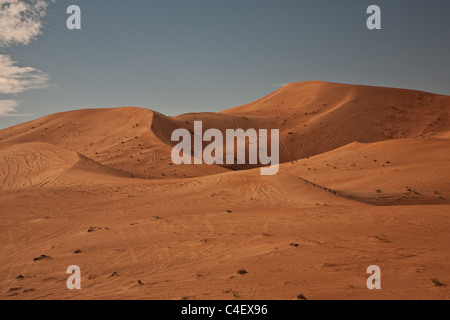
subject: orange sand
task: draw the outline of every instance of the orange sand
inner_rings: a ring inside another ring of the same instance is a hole
[[[139,108],[91,109],[54,114],[0,131],[0,298],[7,299],[294,299],[301,293],[309,299],[450,299],[450,97],[417,91],[316,82],[290,84],[252,103],[217,113],[201,113],[167,117],[159,113]],[[192,130],[194,120],[202,120],[204,128],[256,128],[280,128],[280,170],[276,176],[261,176],[259,169],[245,166],[172,165],[170,155],[174,143],[169,140],[173,130],[182,127]],[[82,272],[82,290],[67,290],[65,269],[70,265],[79,265]],[[368,290],[366,269],[371,264],[380,265],[382,290]],[[431,279],[438,279],[444,286],[436,286]],[[32,260],[46,254],[50,259]],[[245,268],[247,275],[236,274]]]

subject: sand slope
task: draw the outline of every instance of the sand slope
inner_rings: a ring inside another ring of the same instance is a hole
[[[292,83],[250,104],[226,110],[222,113],[227,114],[264,117],[280,128],[286,148],[287,159],[291,160],[319,154],[353,142],[367,143],[386,140],[434,136],[448,133],[450,129],[450,120],[449,113],[450,97],[423,92],[409,90],[340,84],[311,81],[312,82]]]
[[[398,139],[366,144],[354,143],[339,148],[335,150],[291,163],[283,165],[281,171],[300,176],[314,183],[333,190],[339,194],[356,200],[379,205],[422,204],[450,204],[450,196],[450,140],[437,138],[419,139]]]
[[[0,142],[16,143],[33,142],[46,142],[81,154],[101,164],[114,169],[121,170],[131,176],[149,179],[176,176],[185,177],[211,174],[225,171],[222,167],[200,166],[184,166],[180,167],[170,166],[171,161],[170,157],[171,147],[154,135],[153,127],[160,128],[165,126],[164,120],[166,117],[146,109],[129,107],[131,108],[99,109],[79,110],[51,115],[30,122],[2,130],[0,134]]]
[[[349,85],[313,81],[290,84],[252,103],[217,113],[193,113],[170,117],[142,108],[89,109],[54,114],[0,131],[0,295],[2,299],[294,299],[301,293],[310,299],[449,299],[450,269],[450,97],[409,90]],[[179,127],[192,131],[195,120],[202,120],[204,129],[217,128],[223,132],[231,128],[280,129],[280,172],[274,176],[261,176],[258,167],[242,165],[172,165],[170,155],[173,145],[170,133]],[[382,268],[382,290],[367,290],[365,269],[374,263]],[[66,288],[66,267],[74,264],[82,268],[82,290],[72,291]],[[445,285],[438,286],[430,279],[437,279]],[[239,268],[249,273],[238,275]]]
[[[97,176],[101,179],[108,179],[108,177],[124,177],[126,175],[119,171],[105,167],[75,152],[71,151],[45,143],[36,142],[34,143],[28,143],[8,145],[4,144],[0,150],[0,175],[3,179],[0,182],[0,190],[16,190],[64,184],[70,185],[77,181],[82,181],[83,179],[94,180]]]

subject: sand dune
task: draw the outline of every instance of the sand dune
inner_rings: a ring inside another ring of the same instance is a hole
[[[284,165],[281,171],[300,176],[314,183],[336,191],[339,195],[365,202],[380,205],[419,204],[450,204],[450,198],[450,143],[450,139],[438,139],[434,138],[420,139],[398,139],[366,144],[352,143],[338,149],[290,164]]]
[[[51,115],[23,124],[2,130],[0,134],[0,142],[16,143],[33,142],[46,142],[81,154],[101,164],[114,169],[121,170],[131,176],[148,179],[178,176],[184,177],[200,176],[227,171],[223,168],[207,166],[183,166],[179,167],[171,166],[170,154],[172,147],[158,138],[154,133],[154,129],[162,128],[166,125],[165,121],[166,117],[150,110],[139,108],[117,108],[115,109],[98,109],[80,110]]]
[[[121,171],[103,166],[92,160],[76,152],[71,151],[45,143],[36,142],[34,143],[28,143],[9,145],[3,145],[0,151],[0,175],[3,179],[0,186],[0,190],[22,189],[36,187],[63,185],[71,185],[75,182],[95,181],[98,179],[107,181],[115,177],[127,177],[129,176]]]
[[[83,154],[109,166],[130,171],[138,176],[148,178],[160,178],[159,170],[153,170],[136,160],[145,159],[145,163],[161,162],[160,167],[168,167],[171,147],[176,143],[170,141],[171,133],[177,128],[184,128],[193,131],[193,121],[202,119],[204,129],[216,128],[222,131],[233,128],[275,128],[280,129],[282,144],[280,151],[281,162],[291,161],[326,152],[353,142],[367,143],[395,139],[437,137],[447,137],[450,131],[450,116],[448,108],[450,97],[412,90],[350,85],[312,81],[290,84],[261,99],[246,105],[229,109],[219,113],[192,113],[170,118],[156,112],[140,108],[92,109],[75,111],[52,115],[10,128],[2,130],[0,134],[1,141],[18,142],[48,142]],[[224,171],[219,168],[209,167],[203,168],[186,176],[204,175]]]
[[[286,147],[288,161],[322,153],[353,142],[365,143],[395,139],[435,136],[441,134],[447,134],[450,129],[449,111],[450,97],[409,90],[328,83],[314,82],[307,82],[290,84],[261,99],[249,104],[224,111],[225,114],[239,114],[247,116],[260,116],[270,120],[275,126],[280,126]]]
[[[312,299],[449,299],[450,241],[450,97],[409,90],[338,84],[313,81],[290,84],[254,102],[217,113],[193,113],[172,117],[142,108],[88,109],[54,114],[0,131],[0,296],[5,299],[295,299],[300,293]],[[170,156],[172,148],[171,132],[179,127],[192,131],[195,120],[202,120],[204,129],[280,129],[280,170],[276,176],[261,176],[258,167],[243,165],[172,165]],[[382,290],[367,290],[365,269],[374,263],[382,268]],[[82,290],[72,291],[66,288],[66,267],[74,264],[82,268]],[[238,269],[245,269],[249,274],[237,275]],[[444,286],[436,286],[431,279],[438,279]]]

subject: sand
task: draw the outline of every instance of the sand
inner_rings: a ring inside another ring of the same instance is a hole
[[[217,113],[194,113],[171,117],[143,108],[88,109],[54,114],[0,131],[0,299],[295,299],[300,293],[309,299],[450,299],[450,97],[410,90],[340,84],[312,81],[290,84],[254,102]],[[170,154],[174,143],[169,139],[175,128],[192,129],[195,120],[202,120],[204,129],[280,128],[280,170],[276,176],[261,176],[258,166],[232,165],[172,165]],[[81,266],[82,290],[67,290],[68,265]],[[377,264],[381,269],[381,290],[368,290],[366,268]]]

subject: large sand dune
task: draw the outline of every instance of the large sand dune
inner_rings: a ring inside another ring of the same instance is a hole
[[[254,102],[217,113],[194,113],[171,117],[142,108],[88,109],[54,114],[0,131],[0,294],[2,299],[100,299],[104,298],[159,299],[295,299],[300,293],[311,299],[325,298],[350,299],[449,299],[450,267],[450,97],[410,90],[314,82],[290,84]],[[171,159],[171,132],[179,127],[192,131],[195,120],[201,120],[205,129],[280,129],[280,170],[276,176],[261,176],[258,167],[241,165],[173,165]],[[65,269],[70,265],[79,265],[82,270],[82,291],[67,290]],[[382,290],[367,290],[365,269],[374,263],[382,268]],[[236,274],[240,268],[249,272],[244,275]],[[445,285],[439,286],[430,279],[437,279]]]

